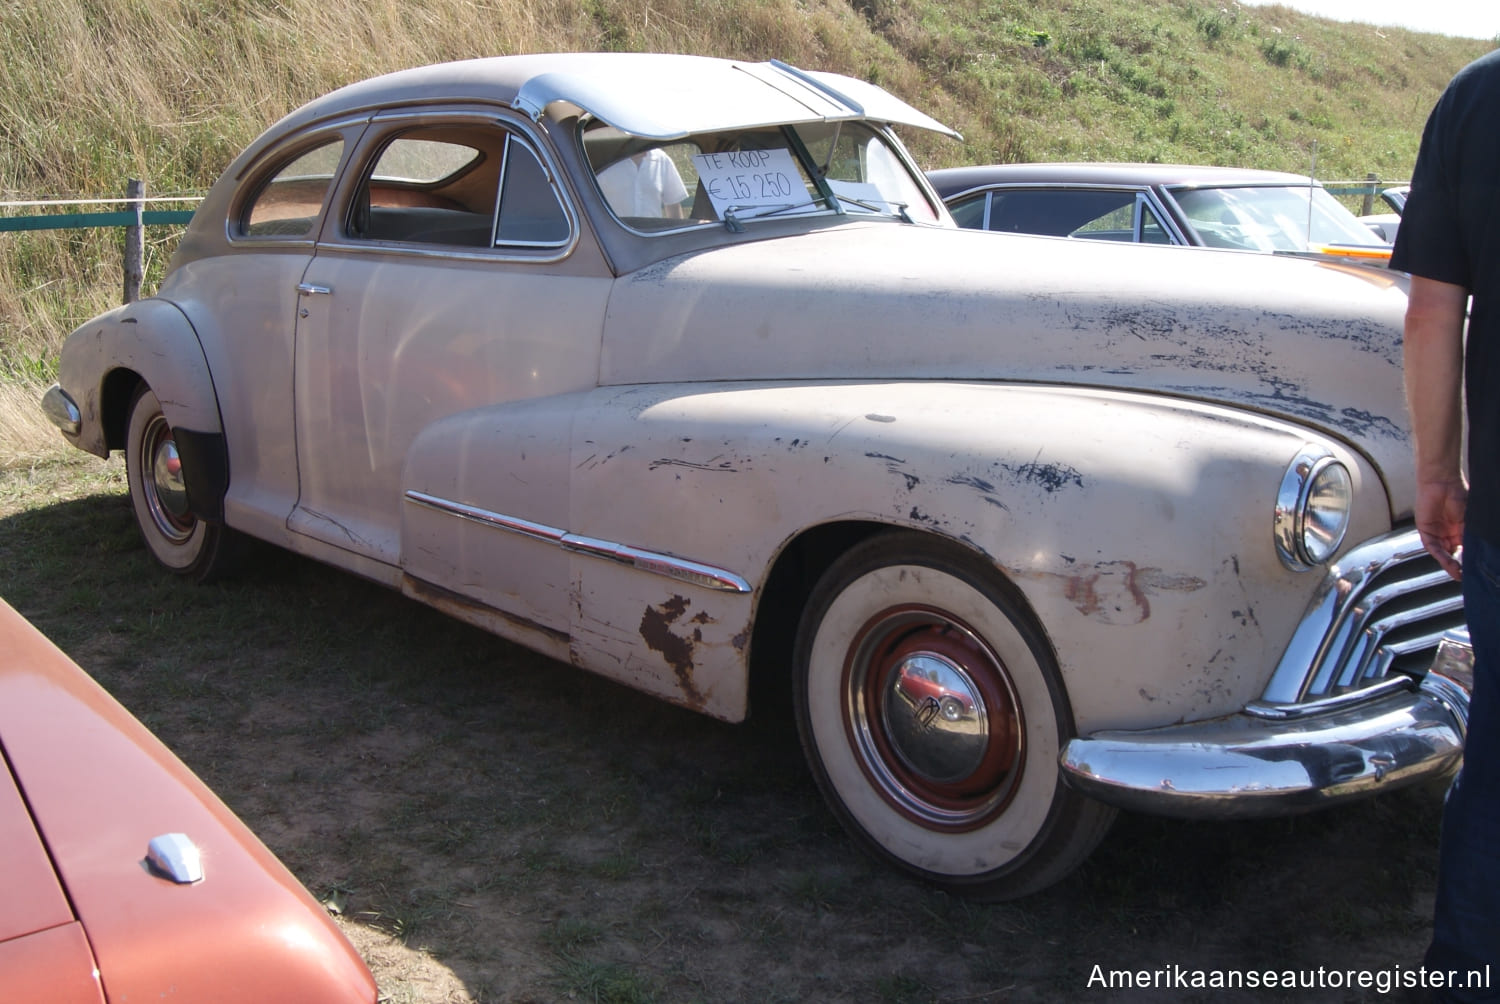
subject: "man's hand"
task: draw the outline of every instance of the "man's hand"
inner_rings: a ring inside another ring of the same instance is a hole
[[[1422,541],[1427,550],[1453,579],[1461,580],[1462,569],[1460,556],[1468,491],[1462,480],[1426,482],[1419,484],[1415,504],[1415,521]]]

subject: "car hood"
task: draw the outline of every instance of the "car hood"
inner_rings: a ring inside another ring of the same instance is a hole
[[[26,856],[7,864],[6,892],[35,898],[0,909],[0,938],[66,925],[68,904],[85,932],[110,1000],[374,1001],[377,989],[367,968],[321,907],[230,810],[157,739],[14,610],[0,600],[0,745],[46,853],[26,839],[27,828],[13,804],[0,806],[1,848],[26,850]],[[201,850],[205,878],[182,886],[154,873],[144,862],[151,839],[176,831],[188,835]],[[17,887],[9,865],[27,869]],[[56,880],[67,893],[64,906],[57,906]],[[0,764],[0,801],[9,781]]]
[[[1404,275],[1366,266],[1212,251],[947,230],[880,222],[842,225],[788,239],[746,242],[662,261],[621,278],[611,296],[605,327],[602,382],[613,384],[770,379],[909,379],[1021,381],[1125,389],[1214,402],[1285,418],[1339,438],[1366,455],[1386,480],[1394,519],[1408,515],[1414,494],[1409,427],[1404,401],[1400,339],[1406,300]]]

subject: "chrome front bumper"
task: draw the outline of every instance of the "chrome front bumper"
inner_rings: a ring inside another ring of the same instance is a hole
[[[1205,721],[1148,730],[1103,732],[1070,741],[1061,755],[1062,776],[1072,787],[1103,802],[1136,811],[1189,818],[1236,818],[1280,815],[1309,810],[1452,773],[1461,762],[1472,679],[1473,656],[1466,629],[1445,634],[1433,665],[1418,686],[1333,711],[1281,720],[1240,713]]]

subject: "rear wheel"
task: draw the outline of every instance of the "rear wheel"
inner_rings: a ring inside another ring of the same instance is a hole
[[[1087,856],[1114,820],[1114,811],[1063,786],[1058,766],[1059,747],[1073,732],[1067,701],[1050,654],[1016,593],[990,565],[951,544],[904,532],[878,535],[853,548],[830,567],[813,591],[799,629],[795,665],[797,716],[803,746],[822,792],[846,827],[881,856],[932,882],[978,898],[1001,899],[1025,895],[1062,878]]]
[[[203,582],[228,572],[239,550],[241,538],[226,527],[198,519],[190,512],[182,464],[173,434],[155,394],[144,384],[137,392],[130,407],[125,455],[128,481],[134,514],[145,543],[154,558],[171,572]]]

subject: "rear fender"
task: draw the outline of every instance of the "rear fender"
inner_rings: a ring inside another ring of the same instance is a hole
[[[73,332],[64,343],[59,362],[59,383],[79,407],[83,422],[73,445],[104,458],[111,449],[123,448],[124,416],[137,381],[146,383],[158,397],[167,420],[173,428],[208,434],[222,434],[216,394],[199,339],[187,317],[171,302],[153,298],[124,305],[96,317]],[[119,373],[133,374],[137,380],[121,380]]]
[[[112,449],[124,449],[129,407],[137,387],[144,382],[156,394],[166,419],[176,433],[191,506],[200,518],[219,519],[229,474],[226,449],[215,389],[198,336],[186,316],[168,300],[151,298],[120,306],[95,318],[73,332],[64,343],[59,362],[59,383],[78,406],[81,417],[79,433],[67,437],[76,447],[105,458]]]

